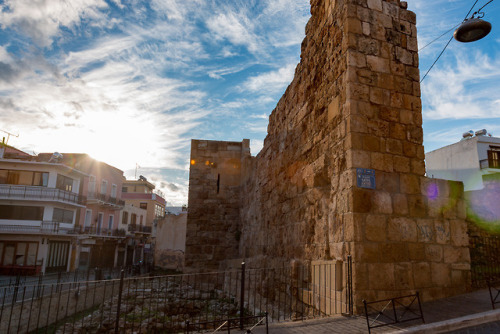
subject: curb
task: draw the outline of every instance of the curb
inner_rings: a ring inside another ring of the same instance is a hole
[[[403,333],[445,333],[450,331],[457,330],[500,320],[500,309],[479,313],[453,319],[422,325],[390,332],[390,334]]]

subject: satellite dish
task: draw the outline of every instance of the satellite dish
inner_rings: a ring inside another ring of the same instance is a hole
[[[63,159],[63,155],[62,154],[58,152],[54,152],[52,156],[51,157],[48,162],[51,163],[51,162],[58,163]]]
[[[472,18],[465,21],[461,24],[459,28],[456,29],[454,33],[454,37],[457,41],[465,43],[472,42],[479,40],[483,38],[489,34],[493,26],[488,22],[478,18]]]

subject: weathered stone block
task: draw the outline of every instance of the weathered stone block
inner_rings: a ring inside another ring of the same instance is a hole
[[[434,286],[442,287],[443,288],[451,286],[451,266],[448,264],[431,262],[430,267],[431,265],[431,272],[432,282]]]
[[[381,242],[387,240],[387,217],[384,215],[375,215],[371,214],[366,216],[366,220],[365,227],[364,232],[365,230],[365,236],[366,240],[371,241],[376,241]]]
[[[418,219],[417,221],[418,237],[418,241],[420,242],[427,243],[435,241],[434,221],[430,219]]]
[[[370,289],[377,290],[388,290],[395,289],[394,270],[394,264],[390,263],[377,263],[373,264],[368,264],[368,277],[370,278],[369,283]]]
[[[372,71],[376,72],[389,73],[391,72],[389,59],[380,57],[379,56],[367,55],[366,58],[366,63],[369,69]]]
[[[402,194],[394,194],[393,197],[393,210],[394,214],[399,215],[407,215],[409,211],[408,210],[408,203],[406,195]]]
[[[395,284],[397,288],[404,289],[412,289],[414,286],[414,282],[412,274],[411,276],[412,268],[412,264],[408,262],[404,263],[401,263],[395,264],[394,269]]]
[[[386,192],[376,191],[378,192],[375,192],[372,198],[373,204],[373,212],[377,213],[388,214],[392,214],[393,210],[392,209],[392,199],[390,193]]]
[[[407,194],[419,194],[420,192],[420,180],[419,176],[412,174],[402,174],[400,177],[400,188],[402,193]]]
[[[394,163],[394,171],[396,172],[405,173],[409,173],[410,171],[410,159],[399,155],[395,155],[393,159]]]
[[[388,222],[388,240],[395,241],[400,241],[417,242],[417,230],[416,223],[413,219],[402,217],[398,218],[390,218]]]
[[[424,262],[420,262],[418,263],[413,263],[413,276],[414,280],[415,288],[420,289],[430,287],[434,284],[433,283],[431,277],[431,267],[430,263]]]
[[[368,8],[382,12],[382,0],[367,0],[367,2]]]
[[[442,245],[432,244],[426,244],[425,247],[426,256],[426,260],[430,262],[439,262],[443,261],[443,247]]]

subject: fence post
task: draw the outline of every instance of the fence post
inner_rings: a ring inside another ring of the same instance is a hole
[[[22,275],[18,274],[17,273],[15,286],[14,288],[14,292],[12,300],[13,304],[16,303],[17,299],[18,292],[20,284],[21,276]]]
[[[244,313],[244,308],[245,280],[245,262],[242,262],[241,267],[242,272],[241,275],[241,283],[240,288],[241,286],[240,301],[240,330],[243,330],[244,326],[244,319],[243,321]]]
[[[115,328],[115,334],[118,334],[119,328],[120,311],[121,307],[122,293],[123,289],[124,275],[125,274],[124,270],[121,270],[120,277],[119,292],[117,306],[117,310]]]
[[[348,255],[347,259],[347,263],[348,269],[347,267],[347,271],[348,280],[347,278],[348,290],[348,299],[349,315],[353,315],[353,291],[352,272],[352,256]]]

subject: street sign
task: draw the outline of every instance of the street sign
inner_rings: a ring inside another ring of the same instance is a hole
[[[360,188],[375,189],[376,187],[375,170],[371,169],[357,168],[357,186]]]

